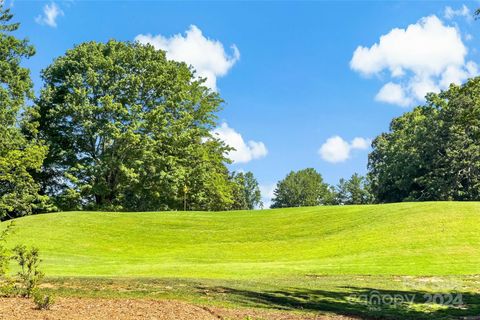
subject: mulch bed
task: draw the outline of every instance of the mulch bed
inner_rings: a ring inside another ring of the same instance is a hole
[[[56,320],[75,319],[90,320],[107,319],[111,320],[124,319],[191,320],[203,320],[218,319],[231,320],[235,319],[242,320],[247,319],[284,320],[305,320],[309,319],[326,320],[346,320],[351,318],[339,316],[331,317],[327,316],[301,315],[293,313],[246,309],[232,309],[201,306],[184,302],[169,300],[162,301],[141,299],[61,298],[57,298],[55,303],[50,310],[37,310],[32,300],[17,298],[0,298],[0,319],[38,320],[43,319]]]

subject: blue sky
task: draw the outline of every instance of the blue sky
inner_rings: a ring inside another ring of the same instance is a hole
[[[85,41],[134,40],[149,42],[167,51],[172,59],[185,60],[209,79],[208,84],[227,101],[219,117],[219,127],[216,132],[240,151],[229,155],[236,160],[231,169],[253,171],[267,195],[275,183],[290,171],[308,167],[316,168],[329,183],[336,183],[339,178],[366,172],[369,140],[387,129],[391,120],[421,102],[425,92],[442,90],[451,82],[459,83],[478,74],[476,63],[480,60],[477,50],[480,22],[472,20],[471,13],[477,8],[478,2],[262,2],[229,2],[53,1],[7,1],[22,27],[18,34],[30,38],[38,53],[25,64],[31,68],[36,90],[41,87],[40,71],[74,45]]]

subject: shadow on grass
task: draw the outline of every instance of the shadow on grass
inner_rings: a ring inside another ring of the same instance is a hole
[[[380,290],[372,288],[348,287],[340,287],[338,291],[330,291],[292,288],[281,290],[259,292],[222,287],[210,288],[210,290],[225,293],[236,297],[241,304],[283,310],[323,313],[334,313],[340,315],[358,317],[368,319],[480,319],[480,295],[476,294],[459,292],[439,292]]]

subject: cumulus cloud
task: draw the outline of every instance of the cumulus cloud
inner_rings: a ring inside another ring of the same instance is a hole
[[[360,137],[355,137],[352,141],[350,145],[351,148],[354,149],[358,149],[363,150],[368,149],[371,143],[372,142],[368,139]]]
[[[452,7],[448,6],[445,8],[444,13],[444,17],[449,20],[451,20],[457,17],[463,17],[467,19],[467,21],[471,21],[473,20],[473,16],[469,9],[466,5],[462,5],[462,7],[458,9],[453,9]]]
[[[232,128],[229,127],[227,123],[223,123],[212,131],[213,135],[216,136],[225,142],[226,144],[235,149],[229,152],[227,156],[230,159],[235,163],[246,163],[252,160],[262,158],[267,155],[268,151],[264,143],[251,140],[246,142],[243,138],[241,134],[237,132]]]
[[[477,66],[473,61],[466,61],[467,49],[462,40],[460,32],[457,28],[445,25],[437,16],[434,15],[420,19],[417,23],[409,25],[406,29],[395,28],[388,33],[380,37],[379,41],[370,47],[358,46],[350,62],[350,67],[355,71],[365,76],[381,75],[385,74],[392,79],[380,89],[375,98],[379,101],[402,106],[407,106],[423,100],[427,92],[437,92],[448,87],[452,83],[458,84],[479,73]]]
[[[396,104],[404,107],[408,106],[412,103],[412,99],[406,96],[405,90],[401,85],[389,82],[383,86],[380,90],[375,97],[375,100],[392,104]]]
[[[65,14],[55,2],[51,2],[50,4],[46,4],[43,8],[43,14],[37,16],[35,19],[36,22],[42,25],[47,25],[51,27],[55,27],[57,26],[57,22],[56,21],[59,16],[63,16]]]
[[[276,184],[261,184],[263,185],[259,185],[259,187],[261,194],[263,206],[263,208],[270,208],[271,204],[272,204],[272,200],[274,196],[274,191],[276,188]]]
[[[148,43],[159,49],[166,51],[167,59],[184,62],[194,67],[199,77],[206,78],[205,85],[213,90],[217,90],[216,82],[218,77],[225,76],[228,72],[239,59],[241,54],[235,45],[231,45],[231,55],[226,52],[222,43],[216,40],[206,38],[197,26],[191,25],[184,35],[178,34],[171,37],[166,37],[162,35],[141,34],[136,36],[135,40],[144,44]]]
[[[370,140],[365,138],[359,137],[354,138],[350,143],[346,141],[340,136],[334,136],[327,139],[325,143],[321,146],[318,152],[322,159],[328,162],[332,163],[336,163],[343,162],[350,158],[351,152],[356,149],[361,150],[369,149],[368,148],[371,142]]]

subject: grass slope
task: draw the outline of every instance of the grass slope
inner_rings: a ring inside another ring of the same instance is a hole
[[[433,202],[429,203],[407,203],[383,205],[316,207],[253,211],[223,212],[164,212],[130,213],[70,212],[31,216],[17,219],[15,233],[9,237],[8,244],[12,247],[17,243],[39,246],[43,260],[43,269],[48,276],[164,277],[226,279],[242,279],[303,276],[308,275],[463,275],[478,273],[480,262],[480,203]],[[7,224],[1,223],[0,230]]]

